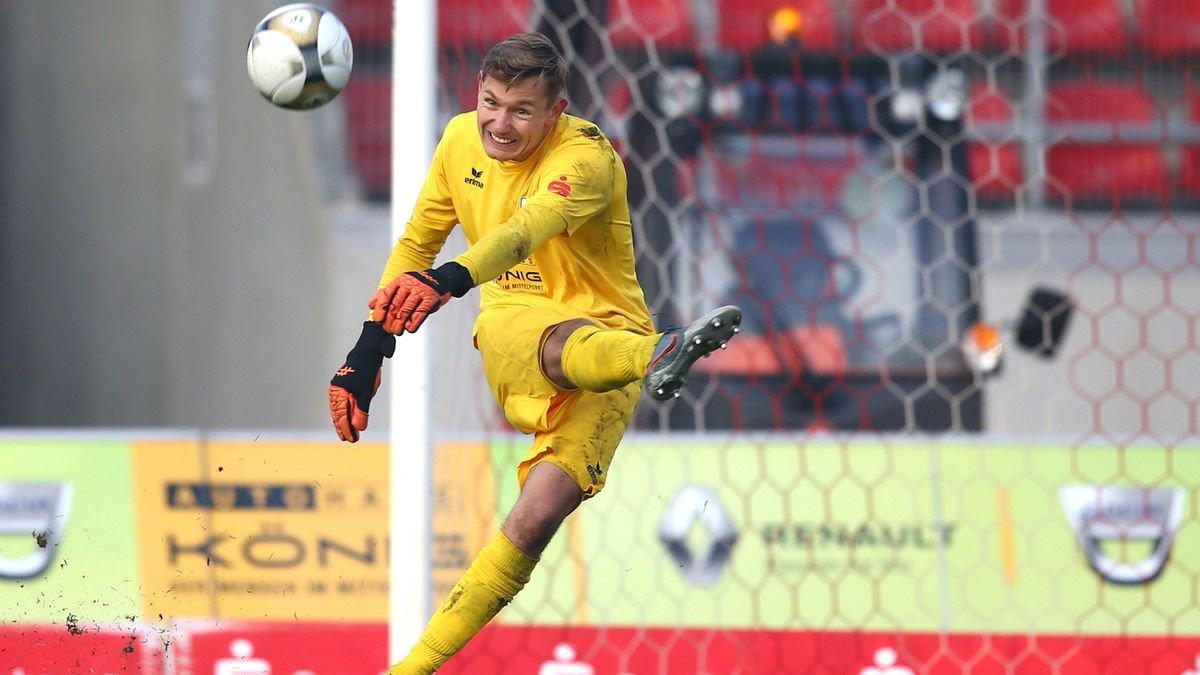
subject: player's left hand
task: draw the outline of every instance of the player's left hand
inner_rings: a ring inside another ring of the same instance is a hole
[[[409,272],[401,275],[373,295],[368,304],[372,311],[372,318],[381,324],[388,333],[398,335],[405,331],[414,334],[429,316],[452,298],[451,291],[442,284],[436,277],[432,269],[418,272]]]
[[[395,347],[395,337],[385,332],[377,322],[365,321],[361,334],[355,346],[347,355],[344,365],[337,370],[329,385],[329,398],[331,417],[336,432],[342,441],[355,442],[359,440],[360,432],[367,428],[371,400],[380,387],[383,359],[392,357]]]

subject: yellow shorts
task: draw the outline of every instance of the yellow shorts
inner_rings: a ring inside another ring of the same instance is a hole
[[[551,462],[574,478],[586,497],[595,496],[602,488],[615,451],[629,423],[640,396],[640,382],[634,382],[622,388],[602,393],[580,390],[562,391],[549,381],[540,367],[541,348],[552,328],[563,322],[585,317],[566,306],[547,306],[543,304],[535,307],[509,305],[484,309],[475,324],[475,344],[481,355],[484,372],[492,392],[510,424],[521,432],[534,435],[533,445],[517,466],[517,480],[522,487],[530,469],[540,461]]]

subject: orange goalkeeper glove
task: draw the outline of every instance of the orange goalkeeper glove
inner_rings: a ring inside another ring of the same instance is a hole
[[[359,441],[359,432],[367,428],[370,403],[381,383],[381,370],[383,359],[393,355],[395,347],[395,337],[385,332],[379,322],[365,321],[363,330],[354,348],[348,353],[344,365],[337,370],[330,383],[329,390],[330,411],[334,427],[341,440],[351,442]]]
[[[415,333],[425,320],[453,297],[460,297],[472,288],[474,283],[468,270],[457,262],[449,262],[437,268],[402,274],[374,294],[367,305],[373,310],[372,316],[389,333],[398,335],[405,331]]]

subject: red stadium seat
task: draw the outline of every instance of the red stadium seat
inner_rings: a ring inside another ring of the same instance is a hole
[[[1168,57],[1191,54],[1200,52],[1200,4],[1195,0],[1137,0],[1136,7],[1139,43],[1149,53],[1159,57]]]
[[[1012,199],[1015,190],[1023,183],[1023,172],[1020,145],[1014,141],[993,142],[985,140],[973,140],[968,147],[968,162],[973,182],[980,196],[989,199]],[[996,90],[978,86],[972,93],[967,125],[974,131],[991,130],[1002,136],[1010,136],[1014,127],[1014,110],[1011,99]]]
[[[1045,24],[1047,48],[1051,53],[1068,53],[1117,54],[1126,50],[1125,17],[1119,0],[1046,0],[1049,21]],[[1007,50],[1020,50],[1025,48],[1029,21],[1027,0],[998,0],[996,11],[999,19],[996,26],[997,47]]]
[[[390,44],[392,37],[392,0],[341,0],[335,7],[335,13],[344,23],[354,43],[359,45],[372,44]]]
[[[1071,122],[1112,123],[1115,127],[1125,124],[1139,124],[1153,122],[1157,116],[1153,100],[1136,84],[1118,81],[1081,81],[1057,83],[1051,86],[1046,103],[1046,116],[1048,121]]]
[[[367,196],[371,198],[384,198],[390,194],[391,161],[390,155],[391,139],[391,73],[377,73],[365,72],[356,74],[341,95],[345,99],[351,161]]]
[[[853,15],[854,25],[858,27],[857,40],[860,47],[867,50],[904,51],[916,49],[945,53],[981,48],[983,36],[981,18],[978,13],[975,0],[856,0]]]
[[[700,360],[694,367],[695,372],[711,375],[755,376],[776,376],[786,374],[795,374],[796,370],[795,356],[791,351],[789,346],[761,335],[744,333],[729,343],[728,349],[715,351],[710,358]],[[785,360],[788,364],[785,368]]]
[[[1058,181],[1062,189],[1074,197],[1107,200],[1114,197],[1143,198],[1163,195],[1166,184],[1166,171],[1161,150],[1157,145],[1058,145],[1048,149],[1046,161],[1048,175]]]
[[[720,0],[719,5],[719,37],[721,46],[728,49],[751,51],[763,45],[768,39],[767,26],[774,12],[784,8],[796,9],[801,17],[800,41],[806,50],[826,52],[837,51],[840,41],[839,36],[838,15],[830,0]]]
[[[511,35],[531,28],[532,0],[440,0],[437,4],[437,20],[439,47],[444,48],[468,48],[485,49]]]
[[[788,339],[805,371],[818,376],[840,376],[846,374],[847,362],[841,331],[835,326],[813,325],[815,326],[795,327],[788,331]]]
[[[1057,184],[1048,185],[1049,192],[1064,189],[1070,196],[1101,199],[1113,197],[1155,197],[1163,194],[1168,183],[1164,154],[1158,143],[1122,141],[1119,137],[1121,130],[1152,124],[1156,116],[1155,103],[1136,85],[1119,82],[1078,82],[1057,84],[1051,87],[1046,105],[1046,120],[1069,131],[1072,126],[1097,126],[1107,133],[1110,140],[1086,143],[1070,140],[1050,146],[1046,156],[1047,173]]]
[[[694,49],[695,39],[690,0],[610,0],[608,9],[609,15],[608,26],[610,38],[614,47],[621,50],[644,50],[651,41],[659,50],[681,51]]]
[[[1179,179],[1180,186],[1185,192],[1194,197],[1200,194],[1200,146],[1188,145],[1183,148]],[[1200,92],[1190,97],[1187,114],[1188,121],[1194,125],[1200,125]]]
[[[806,373],[821,377],[835,377],[845,375],[848,367],[841,331],[835,326],[814,325],[810,327],[794,327],[784,335],[767,336],[744,333],[730,342],[728,349],[714,352],[710,358],[699,361],[695,367],[696,372],[713,375],[756,376],[773,376],[786,375],[794,377]]]

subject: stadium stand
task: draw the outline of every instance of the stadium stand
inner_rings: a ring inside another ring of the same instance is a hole
[[[983,35],[983,23],[975,0],[860,0],[853,5],[853,24],[858,27],[857,40],[861,49],[897,52],[918,49],[944,53],[961,51],[981,47]]]
[[[1125,14],[1118,0],[1046,0],[1047,15],[1046,30],[1047,50],[1053,54],[1096,54],[1115,55],[1124,52],[1128,45]],[[1031,20],[1027,0],[998,0],[996,7],[996,47],[1004,51],[1021,50],[1025,48],[1028,35],[1027,27]]]
[[[1136,33],[1139,45],[1148,53],[1156,57],[1163,58],[1178,57],[1196,53],[1200,48],[1200,4],[1192,0],[1137,0],[1135,4]]]
[[[743,52],[751,52],[759,48],[768,38],[768,25],[774,13],[783,7],[797,11],[800,17],[799,40],[805,51],[830,52],[838,51],[842,43],[840,17],[831,0],[794,0],[784,3],[774,0],[725,0],[719,3],[719,39],[721,48]]]
[[[1048,193],[1053,194],[1061,190],[1078,199],[1121,200],[1142,200],[1162,196],[1167,186],[1167,170],[1160,142],[1145,140],[1125,140],[1121,135],[1136,131],[1149,132],[1158,114],[1153,100],[1136,84],[1120,81],[1078,81],[1058,83],[1051,86],[1046,107],[1046,121],[1061,131],[1079,137],[1052,144],[1047,149],[1046,165],[1049,178]],[[1094,133],[1096,138],[1085,137]]]
[[[973,139],[968,146],[968,160],[970,175],[979,197],[985,200],[1012,200],[1023,179],[1021,147],[1016,135],[1014,110],[1011,106],[1012,97],[993,88],[977,85],[972,91],[967,123]]]
[[[641,50],[653,43],[659,50],[676,51],[690,51],[694,48],[695,40],[690,2],[686,0],[621,0],[610,4],[608,11],[608,33],[613,47],[619,50]]]

